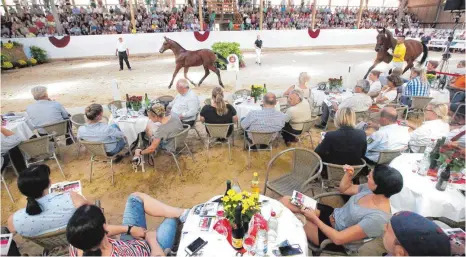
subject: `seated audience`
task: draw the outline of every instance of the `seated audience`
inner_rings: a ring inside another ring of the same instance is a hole
[[[199,111],[200,106],[200,102],[197,96],[194,91],[189,88],[189,82],[185,79],[179,79],[176,85],[176,89],[179,93],[174,99],[168,106],[169,109],[171,109],[171,114],[177,116],[185,124],[187,124],[193,127],[195,123],[197,117],[196,116]]]
[[[43,86],[38,86],[31,89],[31,92],[36,102],[30,105],[26,109],[26,111],[30,120],[34,127],[39,129],[39,132],[42,136],[47,134],[45,130],[41,129],[42,126],[51,124],[59,122],[65,120],[69,119],[70,115],[61,104],[57,102],[50,99],[47,92],[47,88]],[[72,144],[73,142],[70,137],[67,140],[67,145]]]
[[[101,122],[103,115],[103,109],[102,105],[98,104],[92,104],[85,108],[85,114],[88,121],[86,125],[79,127],[77,135],[79,139],[92,142],[100,142],[105,143],[104,147],[106,152],[108,156],[112,156],[118,153],[123,150],[126,145],[125,136],[123,132],[120,129],[117,124],[108,125],[108,124]],[[122,157],[120,155],[115,161],[120,161]]]
[[[20,173],[26,168],[26,164],[23,155],[17,146],[21,143],[21,139],[13,132],[4,127],[1,127],[1,171],[3,172],[11,161],[12,164],[18,173]]]
[[[311,90],[308,86],[309,80],[310,82],[310,77],[307,72],[301,72],[299,76],[299,82],[298,86],[294,85],[289,87],[285,92],[285,93],[282,95],[287,96],[291,93],[291,91],[296,89],[302,91],[305,98],[310,98],[310,90]]]
[[[82,205],[87,203],[87,200],[82,196],[74,192],[54,193],[49,193],[49,188],[51,184],[50,177],[50,168],[44,164],[32,165],[20,173],[17,181],[18,189],[27,199],[27,203],[26,207],[17,211],[8,218],[8,228],[11,233],[17,233],[23,236],[32,237],[39,236],[46,233],[52,232],[66,228],[68,222],[76,209]]]
[[[426,68],[426,74],[436,75],[436,68],[438,67],[439,63],[440,62],[433,60],[429,60],[431,61],[428,61]]]
[[[355,129],[356,117],[355,112],[350,108],[339,108],[335,115],[334,121],[336,129],[338,130],[326,132],[323,141],[316,147],[315,151],[321,158],[323,162],[334,164],[342,165],[346,164],[351,165],[358,165],[363,164],[361,160],[365,155],[367,146],[366,135],[362,130]],[[322,175],[327,178],[326,171],[322,170]]]
[[[463,124],[462,127],[458,127],[454,129],[451,130],[447,136],[447,142],[451,143],[453,146],[457,146],[462,148],[466,148],[465,137],[465,133],[466,127],[463,122]]]
[[[277,103],[276,95],[270,92],[264,95],[263,102],[263,106],[262,110],[256,110],[249,112],[247,116],[241,120],[241,126],[243,129],[255,132],[277,132],[281,130],[285,125],[285,123],[289,121],[289,117],[283,113],[275,110],[275,106]]]
[[[423,69],[418,67],[416,67],[411,69],[411,73],[410,80],[407,84],[405,89],[404,94],[401,98],[400,101],[405,105],[411,106],[411,97],[416,96],[429,96],[429,87],[425,73]]]
[[[354,241],[360,240],[371,237],[383,237],[383,225],[388,223],[391,216],[390,197],[400,192],[403,187],[403,178],[399,171],[386,165],[376,165],[373,171],[371,171],[367,177],[369,183],[361,185],[354,185],[352,182],[354,170],[351,166],[345,166],[345,174],[340,182],[339,189],[340,193],[351,196],[346,204],[340,208],[333,208],[323,204],[317,203],[317,209],[301,208],[291,204],[289,195],[279,200],[294,213],[300,213],[304,215],[308,222],[303,226],[309,241],[316,245],[320,245],[325,239],[330,239],[335,245],[345,245]]]
[[[135,149],[135,157],[155,152],[159,148],[166,150],[172,151],[176,150],[175,147],[175,143],[173,137],[175,136],[183,130],[183,125],[177,115],[166,115],[165,107],[161,104],[157,103],[151,106],[147,111],[148,116],[151,121],[155,123],[159,122],[160,124],[154,133],[153,131],[151,144],[144,150],[140,149]]]
[[[453,78],[450,82],[450,94],[452,98],[456,92],[460,91],[464,92],[465,90],[465,73],[466,61],[464,60],[458,61],[457,68],[460,75],[456,77]],[[464,101],[464,93],[463,96],[463,103]]]
[[[380,75],[379,78],[379,82],[380,80],[382,87],[382,91],[384,88],[388,83],[388,76],[390,76],[391,75],[400,77],[400,78],[402,81],[402,83],[400,84],[407,83],[408,81],[408,80],[401,77],[403,75],[403,69],[401,68],[394,68],[390,74],[388,75]],[[402,93],[401,91],[401,87],[400,86],[398,93]]]
[[[297,142],[297,140],[292,134],[298,135],[302,133],[303,127],[302,121],[303,122],[311,120],[312,116],[312,110],[309,104],[305,99],[302,90],[294,89],[289,93],[288,98],[288,102],[290,106],[285,113],[288,117],[289,121],[285,123],[285,125],[282,131],[282,136],[287,146],[292,142]]]
[[[375,105],[373,105],[370,109],[373,111],[378,111],[383,108],[384,108],[384,106],[396,100],[398,92],[397,88],[401,86],[403,82],[399,76],[393,74],[387,77],[387,85],[382,89],[380,93],[374,100]]]
[[[401,126],[397,124],[397,114],[396,110],[392,107],[384,107],[380,113],[379,124],[375,124],[371,123],[368,125],[371,127],[376,128],[380,125],[377,131],[371,134],[367,139],[367,151],[365,157],[366,162],[373,164],[378,162],[379,156],[379,151],[397,150],[402,149],[407,146],[410,139],[409,128],[405,126]]]
[[[450,240],[440,227],[432,221],[416,213],[408,211],[403,211],[394,214],[391,218],[389,223],[385,224],[383,239],[384,246],[387,251],[387,256],[452,256]],[[463,246],[463,254],[464,252],[464,244]]]
[[[440,138],[445,137],[449,134],[450,130],[449,120],[448,113],[448,108],[447,104],[429,104],[425,109],[424,113],[425,115],[425,120],[420,127],[416,128],[414,127],[410,127],[415,130],[410,134],[410,139],[409,143],[410,149],[414,152],[418,152],[420,146],[426,146],[430,144],[432,139],[436,140]]]
[[[366,94],[373,98],[379,95],[380,92],[382,88],[382,85],[379,79],[380,75],[381,72],[376,70],[372,70],[369,75],[368,78],[370,85],[370,89],[368,93]]]
[[[69,220],[66,232],[67,239],[70,244],[70,256],[165,256],[169,249],[173,246],[177,229],[177,220],[184,223],[190,211],[169,206],[159,201],[144,193],[133,193],[128,198],[123,216],[122,225],[113,225],[107,224],[106,219],[101,209],[94,205],[86,204],[78,208]],[[156,231],[147,231],[146,215],[154,217],[163,217],[165,219]],[[111,238],[121,234],[119,240]]]
[[[237,113],[234,107],[224,101],[224,96],[222,87],[215,87],[212,92],[211,104],[205,104],[200,113],[200,121],[210,124],[221,124],[234,123],[238,121]],[[231,125],[228,131],[227,137],[229,137],[233,131],[234,127],[235,126]]]
[[[335,111],[341,108],[351,108],[355,112],[361,112],[369,110],[372,104],[372,99],[367,93],[369,92],[370,88],[369,82],[366,80],[358,80],[356,85],[354,89],[354,95],[344,100],[338,105],[333,100],[331,108],[325,102],[322,106],[321,124],[315,126],[322,129],[326,127],[331,111]]]

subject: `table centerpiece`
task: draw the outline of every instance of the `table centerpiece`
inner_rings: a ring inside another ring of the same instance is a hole
[[[262,95],[266,93],[267,93],[266,84],[262,85],[252,85],[251,88],[251,97],[255,98],[254,99],[255,104],[256,103],[260,97]]]
[[[343,82],[342,82],[343,80],[341,75],[340,78],[329,78],[328,81],[329,91],[334,92],[340,91],[341,86],[342,88]]]
[[[130,105],[132,110],[136,111],[136,112],[140,110],[142,106],[142,96],[132,96],[127,99]]]
[[[233,189],[229,189],[226,195],[221,199],[225,214],[225,218],[229,220],[230,224],[234,225],[235,212],[235,208],[240,204],[242,204],[242,219],[246,232],[248,229],[249,223],[253,215],[260,212],[260,208],[258,200],[258,196],[249,192],[244,191],[238,193]]]

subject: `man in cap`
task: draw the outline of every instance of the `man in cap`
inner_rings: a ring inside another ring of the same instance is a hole
[[[405,36],[401,34],[397,36],[397,44],[394,49],[393,54],[392,64],[392,68],[403,68],[404,64],[404,60],[406,52],[406,47],[404,43],[405,39]]]
[[[393,215],[389,223],[385,224],[385,230],[383,238],[383,244],[388,253],[387,256],[451,256],[451,247],[449,238],[439,226],[430,220],[415,213],[407,211],[402,211]]]

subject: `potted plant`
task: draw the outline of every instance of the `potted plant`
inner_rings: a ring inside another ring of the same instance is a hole
[[[248,230],[249,222],[254,214],[260,212],[260,208],[257,195],[252,194],[249,192],[244,191],[239,193],[233,189],[229,189],[224,197],[222,197],[222,202],[226,219],[228,219],[233,226],[234,220],[235,208],[241,203],[243,208],[242,211],[242,220],[246,231]]]
[[[132,96],[129,98],[129,102],[131,106],[131,108],[135,111],[139,111],[141,109],[142,105],[142,96]]]
[[[252,85],[251,88],[251,97],[255,98],[254,99],[255,104],[260,97],[260,96],[268,92],[267,91],[265,84],[263,85]]]
[[[340,78],[329,78],[328,82],[329,88],[329,90],[333,92],[338,91],[339,91],[343,84],[342,82],[342,78],[340,75]]]

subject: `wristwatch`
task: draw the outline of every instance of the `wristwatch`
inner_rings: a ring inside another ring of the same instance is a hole
[[[131,233],[130,233],[133,226],[129,225],[128,224],[128,229],[126,233],[127,235],[131,235]]]

